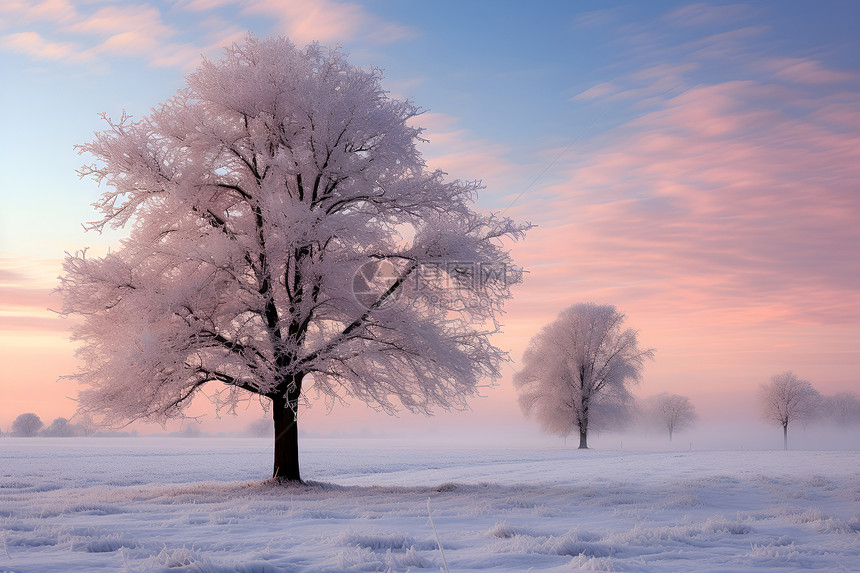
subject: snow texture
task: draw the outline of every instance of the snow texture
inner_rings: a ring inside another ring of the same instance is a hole
[[[498,571],[860,571],[860,454],[856,452],[646,452],[513,449],[439,449],[392,444],[381,440],[306,440],[302,454],[305,473],[318,481],[284,487],[263,479],[271,454],[268,439],[40,439],[8,438],[0,441],[0,570],[21,573],[68,571],[238,573],[368,571],[442,571],[441,543],[451,572]],[[428,516],[428,501],[439,536],[434,535]]]

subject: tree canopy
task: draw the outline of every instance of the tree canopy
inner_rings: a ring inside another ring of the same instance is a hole
[[[675,432],[691,427],[699,419],[694,406],[688,397],[670,393],[664,392],[650,397],[643,401],[642,407],[644,415],[654,424],[663,427],[668,432],[670,442]]]
[[[809,381],[801,379],[793,372],[790,371],[772,376],[769,383],[760,385],[759,400],[760,414],[763,420],[777,424],[783,428],[784,449],[788,450],[788,442],[787,438],[788,426],[793,422],[805,422],[814,418],[818,412],[822,397]]]
[[[221,61],[205,61],[176,95],[136,122],[124,114],[79,149],[97,159],[80,171],[106,187],[95,206],[102,215],[87,228],[126,227],[130,232],[120,247],[99,258],[79,252],[66,258],[60,290],[64,296],[63,313],[84,318],[73,330],[85,368],[73,376],[87,387],[80,393],[80,409],[115,424],[141,418],[159,421],[179,416],[204,385],[217,383],[224,389],[214,395],[218,407],[230,410],[251,394],[271,399],[276,434],[274,476],[298,481],[296,413],[309,394],[331,403],[355,398],[388,412],[401,409],[428,414],[435,408],[462,407],[484,379],[498,377],[506,354],[490,341],[512,285],[521,281],[522,273],[503,246],[506,239],[519,239],[529,226],[495,214],[476,211],[473,204],[480,182],[447,181],[442,172],[427,169],[416,147],[423,131],[412,124],[421,111],[411,102],[393,98],[382,88],[380,71],[351,66],[342,52],[313,44],[301,50],[283,39],[248,39],[229,48]]]
[[[44,423],[38,415],[30,412],[31,413],[24,413],[16,417],[12,425],[12,435],[20,437],[35,437],[43,427]]]
[[[580,432],[580,448],[587,448],[587,433],[590,428],[618,425],[628,418],[633,399],[628,387],[640,380],[644,361],[653,357],[653,350],[639,349],[637,331],[622,328],[624,317],[614,306],[582,303],[573,305],[561,312],[556,320],[543,328],[530,342],[523,356],[523,367],[514,377],[514,384],[518,389],[520,406],[527,415],[533,415],[547,432],[565,436],[576,430]]]

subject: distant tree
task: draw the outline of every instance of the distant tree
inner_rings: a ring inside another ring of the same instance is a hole
[[[83,317],[73,331],[85,369],[73,376],[87,387],[80,395],[81,409],[114,424],[141,418],[159,421],[179,417],[205,384],[224,384],[218,395],[227,411],[254,394],[268,398],[274,423],[274,478],[300,481],[297,415],[310,390],[330,403],[355,398],[390,413],[401,409],[428,414],[435,408],[462,408],[486,378],[499,377],[507,354],[492,344],[504,302],[522,275],[501,243],[520,237],[529,226],[472,208],[480,184],[445,180],[442,171],[429,171],[417,148],[422,130],[412,125],[420,110],[411,102],[394,99],[382,88],[380,71],[350,66],[341,52],[312,45],[301,51],[284,39],[249,39],[228,49],[222,62],[206,62],[188,77],[188,86],[137,123],[124,116],[79,149],[99,161],[80,170],[108,187],[97,204],[103,215],[90,229],[131,227],[123,246],[98,259],[81,252],[66,258],[61,286],[64,314]]]
[[[565,436],[578,429],[580,439],[579,448],[587,448],[587,433],[590,428],[612,427],[630,416],[630,407],[634,401],[628,386],[639,382],[644,361],[653,357],[654,350],[641,350],[638,345],[637,332],[631,329],[621,329],[625,317],[614,306],[583,303],[574,305],[561,312],[556,320],[543,328],[530,342],[523,356],[523,369],[514,375],[514,385],[518,389],[520,406],[527,416],[534,416],[546,432]]]
[[[699,419],[695,409],[688,397],[664,392],[650,397],[642,402],[645,416],[668,431],[669,438],[672,442],[673,433],[689,428]]]
[[[183,423],[178,431],[168,434],[173,437],[196,438],[203,436],[203,433],[198,422],[191,420],[187,423]]]
[[[42,431],[42,435],[49,437],[72,437],[78,435],[78,428],[66,418],[62,417],[58,417],[46,428]]]
[[[272,426],[271,422],[265,419],[260,419],[252,421],[247,427],[245,432],[252,437],[270,437],[272,434]]]
[[[789,424],[793,422],[804,422],[812,419],[820,409],[821,397],[809,381],[799,379],[792,371],[772,376],[770,384],[761,384],[759,396],[760,414],[763,420],[780,425],[783,429],[784,449],[788,450],[787,433]]]
[[[822,400],[822,415],[831,420],[838,426],[843,427],[860,424],[860,396],[851,392],[843,392],[830,396],[825,396]]]
[[[31,437],[36,436],[44,425],[39,416],[34,413],[25,413],[20,415],[13,421],[12,428],[12,433],[14,436],[25,437]]]
[[[78,435],[88,437],[92,436],[97,433],[98,427],[91,415],[79,412],[73,418]]]

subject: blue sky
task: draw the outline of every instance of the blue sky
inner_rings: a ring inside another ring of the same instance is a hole
[[[201,54],[217,59],[223,46],[251,32],[258,36],[287,35],[300,44],[313,40],[342,46],[353,64],[382,67],[393,96],[411,98],[428,113],[418,119],[431,143],[422,147],[429,164],[464,179],[482,179],[487,187],[478,204],[540,225],[514,252],[531,274],[509,307],[507,333],[498,342],[518,358],[529,337],[566,305],[587,300],[616,304],[658,354],[640,393],[668,390],[687,394],[715,411],[777,372],[793,369],[828,393],[857,387],[860,368],[860,201],[856,183],[860,178],[860,5],[856,2],[561,2],[515,3],[296,0],[180,0],[159,2],[91,0],[1,0],[0,9],[2,208],[0,215],[0,340],[7,342],[3,362],[11,365],[1,382],[16,398],[0,410],[0,428],[30,403],[44,402],[45,418],[68,413],[72,384],[53,382],[75,366],[63,327],[47,312],[63,252],[91,246],[97,254],[116,242],[122,233],[84,234],[79,223],[91,219],[98,188],[74,173],[84,161],[73,149],[103,127],[97,113],[142,115],[180,88]],[[517,411],[508,380],[475,408],[478,415]]]

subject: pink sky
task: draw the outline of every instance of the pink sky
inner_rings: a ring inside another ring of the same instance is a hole
[[[826,63],[823,50],[780,54],[748,51],[750,38],[764,34],[762,26],[730,26],[724,33],[687,40],[680,53],[662,53],[638,35],[630,43],[647,53],[633,68],[603,73],[570,93],[568,100],[598,118],[599,132],[580,127],[567,138],[549,134],[531,154],[517,149],[515,140],[496,139],[466,124],[465,115],[440,107],[418,118],[431,142],[423,147],[431,165],[466,179],[483,178],[487,188],[479,204],[539,225],[514,250],[516,261],[530,271],[507,308],[506,327],[496,340],[515,359],[504,380],[473,402],[474,412],[441,417],[445,424],[534,426],[521,419],[509,378],[529,338],[566,306],[585,301],[614,304],[628,316],[628,325],[639,330],[643,344],[656,349],[656,359],[647,365],[640,396],[668,390],[690,396],[704,419],[755,418],[755,390],[773,374],[792,369],[826,394],[860,389],[860,100],[858,72]],[[60,270],[59,254],[94,240],[77,236],[36,253],[23,241],[0,249],[0,357],[3,365],[0,428],[6,429],[17,414],[35,410],[45,422],[74,413],[75,384],[57,379],[77,368],[64,322],[46,309],[61,306],[50,294]],[[96,61],[104,51],[131,56],[150,52],[147,42],[160,44],[148,66],[186,66],[190,54],[242,35],[239,27],[223,24],[220,35],[207,34],[191,46],[162,21],[163,12],[144,6],[106,8],[84,19],[69,2],[53,1],[57,25],[74,34],[101,33],[108,39],[90,48],[21,31],[0,38],[5,50],[69,63]],[[279,12],[279,3],[255,0],[241,14],[277,18],[278,31],[302,40],[315,29],[327,41],[340,35],[351,39],[371,29],[379,32],[364,53],[421,35],[415,28],[372,15],[359,4],[309,2],[301,17]],[[328,416],[320,404],[304,416],[303,428],[317,432],[371,429],[390,433],[403,424],[429,428],[435,423],[370,413],[361,405]],[[670,12],[661,22],[670,29],[734,16],[698,6]],[[186,10],[203,12],[235,4],[226,0],[185,1]],[[393,77],[390,86],[396,96],[424,83],[423,78]],[[207,423],[210,431],[244,425],[259,412],[255,408],[240,420]],[[705,79],[701,70],[733,61],[737,69]],[[339,16],[319,27],[320,11],[327,7]],[[37,22],[45,15],[20,12],[17,17]],[[75,198],[75,210],[95,197]],[[125,29],[132,15],[139,27]],[[67,215],[63,224],[78,225]]]

